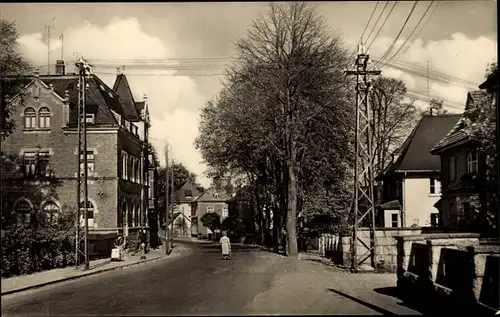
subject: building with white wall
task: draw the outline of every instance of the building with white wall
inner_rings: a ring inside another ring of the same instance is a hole
[[[434,206],[441,196],[440,174],[441,168],[441,162],[439,158],[430,154],[431,148],[445,136],[460,118],[460,114],[445,114],[443,115],[424,115],[400,149],[393,156],[393,161],[377,179],[383,182],[383,204],[378,206],[378,226],[385,227],[438,227],[439,212]]]

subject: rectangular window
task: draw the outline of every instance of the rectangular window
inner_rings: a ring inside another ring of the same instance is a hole
[[[40,176],[45,177],[49,177],[50,175],[50,157],[48,152],[39,152],[38,163],[38,172]]]
[[[455,157],[451,157],[448,161],[448,167],[449,181],[452,182],[456,180],[456,159]]]
[[[137,136],[138,134],[138,128],[135,124],[131,124],[131,133]]]
[[[430,178],[430,184],[429,193],[432,194],[436,194],[436,179],[434,178]]]
[[[36,168],[37,154],[36,152],[25,152],[24,155],[24,172],[25,176],[34,176],[36,172]]]
[[[207,213],[213,213],[214,211],[214,207],[212,206],[208,206],[207,209]]]
[[[192,191],[190,190],[185,190],[185,198],[187,199],[191,199],[192,197]]]
[[[399,215],[397,213],[393,213],[392,215],[391,213],[391,227],[398,227],[399,223],[398,218]]]
[[[222,218],[224,218],[228,217],[228,207],[226,206],[224,206],[222,210]]]
[[[439,225],[439,213],[431,213],[431,227],[437,228]]]
[[[149,182],[148,195],[149,199],[153,199],[155,198],[154,195],[154,180],[150,179]]]
[[[94,176],[95,168],[95,159],[94,152],[92,151],[88,151],[86,152],[87,156],[87,175],[90,176]],[[81,153],[80,156],[80,166],[81,174],[83,177],[84,173],[84,163],[85,165],[83,153]]]

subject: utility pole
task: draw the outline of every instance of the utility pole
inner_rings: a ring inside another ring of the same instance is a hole
[[[166,233],[165,240],[166,253],[167,255],[170,253],[169,238],[169,230],[168,226],[169,214],[168,210],[169,204],[169,194],[168,190],[169,180],[169,173],[168,169],[169,165],[169,155],[168,142],[165,147],[165,160],[166,164],[165,171],[165,235]]]
[[[61,34],[59,38],[61,41],[61,60],[64,60],[64,34]]]
[[[50,49],[51,34],[51,30],[56,28],[55,27],[54,24],[55,16],[52,20],[52,25],[46,25],[45,28],[47,31],[47,50],[48,48],[47,55],[47,75],[50,75],[50,53],[51,47]]]
[[[142,115],[144,122],[144,138],[143,149],[142,156],[143,154],[142,167],[142,171],[143,179],[142,189],[143,209],[144,209],[143,214],[145,218],[143,222],[145,226],[149,225],[149,193],[147,189],[149,185],[149,144],[148,138],[149,120],[149,116],[147,100],[147,96],[145,93],[143,98],[144,102],[144,107]],[[150,238],[151,236],[151,230],[150,232]]]
[[[433,113],[433,106],[431,102],[430,95],[430,79],[429,75],[430,71],[429,66],[429,62],[427,59],[426,63],[427,69],[426,77],[427,81],[427,97],[429,101],[430,105],[429,110],[430,108],[430,114],[432,117]]]
[[[172,207],[171,210],[171,234],[171,246],[173,249],[174,245],[174,241],[173,243],[174,235],[174,203],[173,199],[174,189],[174,162],[172,157],[171,166],[171,195],[172,193],[171,202]]]
[[[372,75],[381,75],[381,70],[367,70],[369,59],[369,54],[364,50],[362,42],[358,47],[358,53],[355,65],[357,70],[348,70],[344,73],[349,76],[356,75],[356,113],[355,154],[354,189],[353,232],[351,244],[351,257],[352,259],[351,268],[354,272],[358,272],[358,265],[363,264],[371,255],[371,265],[375,268],[376,250],[375,220],[374,181],[373,169],[374,153],[372,141],[372,118],[370,109],[369,96],[371,88],[371,83],[367,76]],[[357,235],[358,228],[367,214],[371,218],[369,222],[370,230],[370,246],[368,247]],[[366,247],[367,251],[358,258],[357,252],[358,240]]]
[[[77,201],[76,238],[76,267],[78,268],[80,264],[80,256],[83,255],[85,260],[84,265],[85,270],[89,270],[88,229],[88,194],[87,181],[88,177],[87,154],[87,142],[86,119],[86,90],[88,86],[86,80],[91,76],[91,66],[82,58],[74,65],[77,67],[79,76],[78,86],[78,123],[77,127],[78,133],[78,155],[77,192]],[[80,221],[80,217],[82,210],[84,214],[83,220],[83,229]]]

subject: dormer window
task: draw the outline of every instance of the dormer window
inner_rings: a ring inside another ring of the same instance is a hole
[[[192,197],[192,191],[190,190],[185,190],[185,198],[187,199],[191,199]]]
[[[95,122],[95,114],[91,113],[87,113],[86,116],[86,123],[90,124],[94,124]]]
[[[218,193],[214,193],[214,198],[218,199],[219,198],[219,194]]]

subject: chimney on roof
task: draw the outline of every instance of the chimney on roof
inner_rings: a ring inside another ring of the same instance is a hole
[[[65,64],[63,60],[58,60],[57,59],[55,68],[56,70],[56,75],[65,75]]]
[[[402,154],[398,151],[396,151],[392,153],[392,163],[395,163],[400,156]]]

